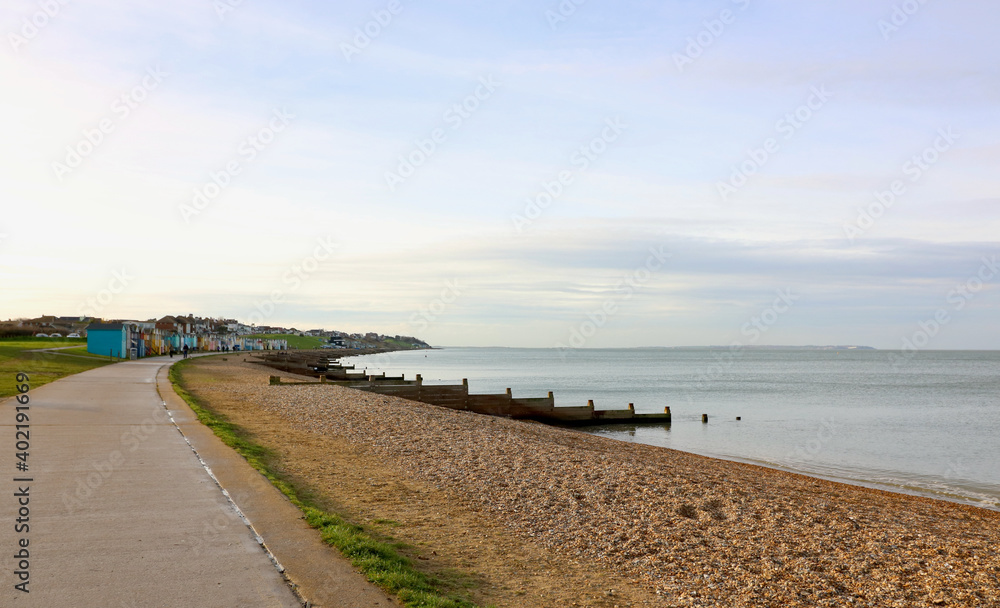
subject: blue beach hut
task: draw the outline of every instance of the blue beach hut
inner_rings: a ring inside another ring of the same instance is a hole
[[[105,356],[124,357],[128,356],[127,344],[128,332],[126,327],[123,323],[99,324],[94,323],[87,327],[87,353]]]

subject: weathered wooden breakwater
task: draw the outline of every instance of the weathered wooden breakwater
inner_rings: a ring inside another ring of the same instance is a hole
[[[596,410],[591,399],[585,407],[555,407],[553,392],[541,398],[515,398],[510,388],[500,394],[470,394],[467,379],[456,385],[425,385],[420,375],[409,381],[403,376],[394,377],[383,374],[376,375],[353,371],[354,366],[345,366],[329,356],[317,353],[299,353],[275,352],[260,354],[261,363],[285,372],[317,377],[319,382],[282,382],[278,376],[271,376],[271,384],[294,385],[332,384],[375,393],[394,396],[448,408],[517,419],[528,419],[553,424],[578,425],[620,423],[671,423],[670,407],[665,407],[662,414],[637,414],[632,403],[624,410]]]

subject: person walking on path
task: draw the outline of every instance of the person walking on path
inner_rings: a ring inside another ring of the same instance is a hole
[[[185,360],[188,356],[189,348],[187,344],[184,344],[183,347],[183,358],[185,358]]]

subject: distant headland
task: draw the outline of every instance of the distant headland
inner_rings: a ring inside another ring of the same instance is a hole
[[[877,350],[876,348],[868,346],[852,345],[740,345],[739,350]],[[713,345],[707,346],[694,346],[666,347],[664,348],[679,350],[731,350],[735,346]]]

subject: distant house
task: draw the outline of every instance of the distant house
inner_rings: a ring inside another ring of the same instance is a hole
[[[155,322],[155,328],[164,332],[174,332],[178,331],[179,325],[177,319],[172,316],[165,316]]]
[[[52,325],[55,321],[57,317],[50,315],[44,315],[32,320],[33,324],[42,327],[47,327]]]

